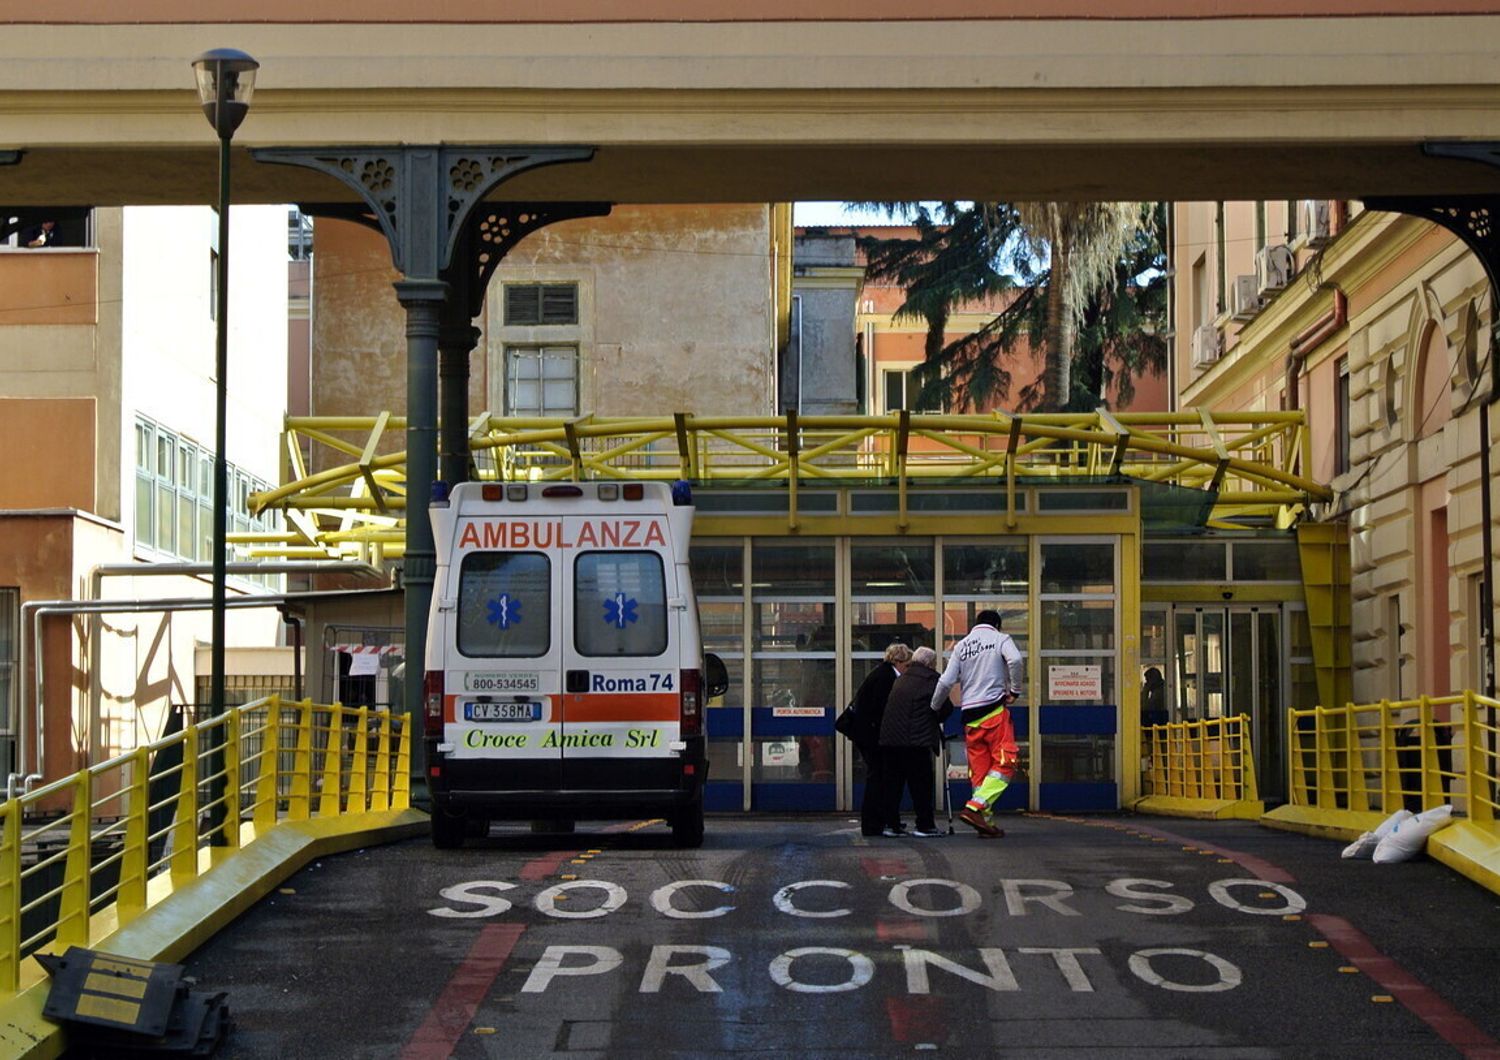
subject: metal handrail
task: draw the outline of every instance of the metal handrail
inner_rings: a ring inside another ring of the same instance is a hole
[[[11,994],[43,977],[31,953],[91,945],[106,918],[112,928],[125,925],[256,838],[285,822],[408,808],[410,749],[403,716],[389,711],[284,700],[273,695],[184,727],[180,732],[0,803],[0,996]],[[180,763],[162,761],[180,754]]]
[[[1255,801],[1258,797],[1254,757],[1252,752],[1250,718],[1244,714],[1238,716],[1144,726],[1142,730],[1142,747],[1149,756],[1149,764],[1143,772],[1143,793],[1147,796],[1214,801]]]
[[[1328,810],[1389,813],[1412,804],[1426,809],[1445,802],[1474,822],[1494,823],[1500,806],[1500,701],[1465,689],[1461,694],[1438,697],[1420,696],[1415,699],[1289,711],[1288,793],[1292,805]]]

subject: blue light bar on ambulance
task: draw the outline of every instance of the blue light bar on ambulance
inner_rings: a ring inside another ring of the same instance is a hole
[[[687,506],[692,504],[692,496],[690,483],[685,480],[677,480],[672,484],[671,493],[673,504],[677,506]]]

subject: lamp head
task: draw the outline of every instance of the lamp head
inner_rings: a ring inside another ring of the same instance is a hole
[[[259,63],[247,54],[235,49],[221,48],[207,51],[193,61],[200,103],[207,118],[221,139],[231,138],[248,112]]]

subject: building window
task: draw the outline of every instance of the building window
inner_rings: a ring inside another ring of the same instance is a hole
[[[920,384],[914,377],[915,369],[882,369],[881,374],[881,389],[883,397],[883,411],[888,413],[905,410],[915,412],[936,412],[940,410],[936,402],[919,402]]]
[[[1351,452],[1351,416],[1352,410],[1349,365],[1347,356],[1337,360],[1335,371],[1335,474],[1342,474],[1350,470]]]
[[[506,350],[506,414],[512,416],[569,417],[578,415],[578,349],[571,346],[509,346]]]
[[[135,476],[135,545],[188,561],[209,562],[212,558],[213,452],[148,420],[138,419],[135,425],[136,447]],[[272,511],[252,515],[249,502],[251,493],[270,489],[269,484],[229,464],[229,532],[271,532],[280,528],[280,513]],[[253,575],[244,580],[270,587],[280,586],[279,575]]]
[[[311,259],[313,248],[313,218],[294,206],[288,209],[288,258],[293,261],[306,261]]]
[[[574,283],[557,284],[505,284],[504,325],[509,326],[564,326],[578,324],[578,286]]]

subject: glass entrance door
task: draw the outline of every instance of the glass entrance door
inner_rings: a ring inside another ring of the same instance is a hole
[[[1037,749],[1030,768],[1039,774],[1037,805],[1044,810],[1111,810],[1119,807],[1117,761],[1118,707],[1118,582],[1117,543],[1114,537],[1043,538],[1038,543],[1039,708],[1035,726]]]
[[[1176,606],[1173,615],[1170,704],[1172,721],[1191,721],[1245,715],[1251,719],[1251,737],[1260,797],[1274,802],[1284,797],[1285,739],[1282,689],[1284,665],[1282,616],[1278,607],[1214,606]]]

